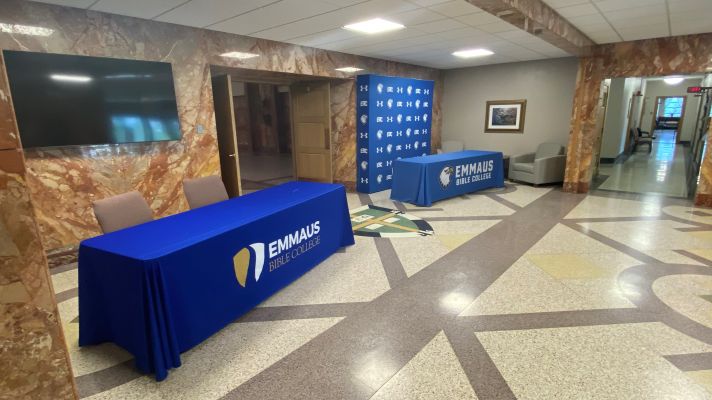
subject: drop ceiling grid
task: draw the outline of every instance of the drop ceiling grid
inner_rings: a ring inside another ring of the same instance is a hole
[[[712,32],[712,19],[708,17],[712,14],[712,1],[708,0],[543,0],[550,6],[585,34],[598,43],[606,43],[690,34]]]
[[[569,56],[552,45],[493,16],[464,1],[446,1],[426,9],[412,10],[399,14],[390,15],[386,17],[408,26],[403,37],[396,37],[397,34],[386,34],[370,37],[359,35],[338,37],[333,29],[324,33],[333,37],[333,41],[321,40],[319,33],[285,39],[287,42],[374,57],[393,59],[417,63],[418,57],[409,58],[401,57],[400,54],[420,54],[423,61],[433,52],[426,51],[434,47],[440,50],[435,57],[444,68],[466,66],[474,63],[479,65],[481,60],[461,60],[453,59],[450,53],[464,47],[488,47],[497,53],[501,48],[498,44],[515,45],[521,54],[514,54],[510,50],[511,57],[507,62],[546,58],[553,52],[555,57]],[[412,15],[416,10],[439,14],[440,18],[420,24],[411,24],[399,17],[404,14]],[[464,34],[452,37],[446,36],[459,31]],[[518,46],[536,44],[536,46]],[[546,49],[541,53],[540,48]],[[496,59],[489,58],[492,62]]]
[[[256,37],[360,55],[389,59],[417,64],[436,64],[442,69],[495,63],[568,56],[568,54],[540,39],[483,11],[465,0],[308,0],[154,0],[38,0],[43,2],[88,9]],[[400,31],[370,36],[342,30],[343,24],[380,16],[402,23],[408,28]],[[480,59],[462,60],[451,56],[452,51],[468,47],[487,47],[496,52],[496,56]]]

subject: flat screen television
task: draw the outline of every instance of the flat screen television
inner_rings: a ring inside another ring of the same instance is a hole
[[[171,65],[167,63],[15,51],[3,51],[4,58],[21,139],[25,148],[162,141],[180,139],[180,130]]]

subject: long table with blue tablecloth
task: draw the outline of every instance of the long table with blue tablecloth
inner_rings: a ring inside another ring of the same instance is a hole
[[[444,199],[489,188],[504,186],[503,162],[503,156],[501,152],[468,150],[464,151],[401,159],[394,162],[392,184],[391,199],[423,206],[431,206],[433,202]]]
[[[79,251],[79,278],[80,346],[112,341],[134,355],[136,366],[140,371],[155,374],[156,380],[164,380],[169,369],[180,366],[180,354],[198,344],[230,323],[282,288],[295,280],[342,247],[354,244],[344,186],[339,185],[299,182],[291,182],[282,185],[82,241]]]

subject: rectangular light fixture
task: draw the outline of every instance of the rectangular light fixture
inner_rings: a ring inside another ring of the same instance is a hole
[[[54,31],[53,29],[41,27],[16,24],[0,23],[0,32],[12,34],[17,34],[37,36],[50,36]]]
[[[50,78],[57,81],[69,82],[84,83],[89,82],[93,79],[90,76],[80,75],[53,74],[50,77]]]
[[[345,29],[367,34],[374,34],[397,30],[405,28],[405,26],[401,24],[379,18],[368,20],[351,24],[346,25],[342,28]]]
[[[364,70],[362,68],[352,67],[344,67],[340,68],[336,68],[335,70],[348,73],[353,73]]]
[[[221,56],[230,58],[243,59],[249,59],[257,57],[259,57],[259,54],[250,53],[237,51],[232,51],[234,52],[229,52],[221,54]]]
[[[461,50],[453,52],[452,55],[461,58],[470,58],[486,56],[493,55],[495,52],[481,48],[473,49]]]

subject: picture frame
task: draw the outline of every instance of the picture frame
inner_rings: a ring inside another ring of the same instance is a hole
[[[485,133],[523,133],[526,113],[526,99],[520,99],[516,100],[506,100],[486,101]]]

